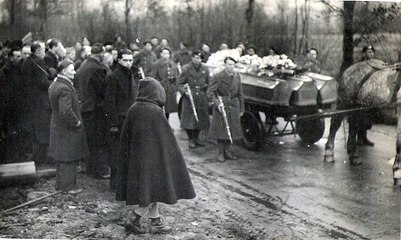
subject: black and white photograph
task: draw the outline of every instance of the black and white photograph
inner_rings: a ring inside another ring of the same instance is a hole
[[[0,0],[0,239],[98,239],[133,240],[325,240],[398,240],[401,236],[401,1],[294,0]]]

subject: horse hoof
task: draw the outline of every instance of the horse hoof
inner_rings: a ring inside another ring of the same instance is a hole
[[[401,179],[401,169],[394,169],[393,172],[393,178],[396,179]]]
[[[328,150],[325,150],[324,157],[324,162],[329,163],[333,163],[335,160],[334,155],[334,151],[330,149],[326,149]]]
[[[351,165],[361,165],[362,163],[362,159],[355,155],[351,155],[353,156],[350,156],[349,160]]]
[[[324,155],[324,162],[328,163],[332,163],[336,161],[335,160],[334,155]]]

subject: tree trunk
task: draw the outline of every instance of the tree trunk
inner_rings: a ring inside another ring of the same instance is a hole
[[[125,38],[128,45],[131,41],[130,26],[130,21],[129,17],[130,11],[132,7],[132,0],[126,0],[125,3]]]
[[[295,20],[293,32],[293,54],[296,55],[297,51],[297,42],[298,26],[298,0],[295,0]]]
[[[354,46],[353,37],[354,33],[353,26],[353,14],[355,6],[356,1],[344,1],[343,25],[344,26],[343,33],[343,59],[342,64],[340,70],[340,75],[350,66],[352,65],[353,61],[353,54]]]
[[[246,12],[247,30],[247,34],[246,32],[247,38],[247,43],[251,42],[253,39],[253,24],[254,6],[254,0],[248,0],[248,9],[247,7]]]

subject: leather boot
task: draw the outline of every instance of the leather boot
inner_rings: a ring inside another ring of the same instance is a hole
[[[196,145],[194,140],[193,139],[189,139],[188,142],[188,147],[191,149],[196,148]]]
[[[170,232],[172,229],[171,227],[166,225],[161,221],[160,217],[158,218],[151,218],[151,223],[150,228],[149,230],[151,234],[161,234]]]
[[[220,162],[224,162],[225,161],[224,152],[224,148],[223,143],[219,142],[218,143],[218,153],[216,157],[216,161]]]
[[[225,143],[224,154],[224,158],[227,160],[235,160],[237,159],[236,156],[235,156],[229,151],[230,147],[230,144],[229,143]]]
[[[127,225],[127,230],[133,233],[134,234],[145,234],[146,232],[145,228],[144,230],[140,222],[140,220],[141,216],[135,213],[135,217],[132,221],[131,219],[131,223]]]

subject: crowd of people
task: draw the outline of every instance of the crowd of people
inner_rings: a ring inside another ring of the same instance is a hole
[[[200,50],[191,51],[187,43],[181,42],[177,51],[173,52],[167,39],[152,38],[139,44],[133,43],[128,45],[117,36],[114,43],[96,43],[91,45],[87,38],[71,47],[65,48],[62,42],[56,39],[29,43],[13,42],[0,50],[0,92],[1,162],[6,163],[26,160],[30,157],[37,164],[53,164],[57,166],[57,190],[69,191],[77,188],[77,166],[81,166],[86,174],[97,179],[110,178],[110,188],[117,192],[117,199],[126,201],[127,205],[139,205],[131,224],[132,232],[144,233],[139,219],[148,212],[152,221],[151,232],[164,232],[171,229],[160,221],[157,202],[172,204],[179,199],[190,199],[196,196],[180,149],[168,121],[170,113],[180,112],[180,127],[188,134],[188,145],[190,149],[206,146],[204,140],[199,137],[201,130],[208,132],[208,137],[218,140],[218,152],[215,161],[235,160],[236,156],[230,150],[230,144],[242,138],[240,119],[245,110],[241,81],[234,67],[237,61],[252,62],[255,58],[255,47],[251,45],[247,48],[242,44],[233,50],[239,57],[226,56],[222,59],[223,69],[212,77],[205,63],[216,55],[211,54],[209,45],[204,43]],[[304,68],[308,71],[321,72],[316,49],[310,49]],[[228,50],[227,43],[221,43],[220,51]],[[271,48],[268,55],[276,55],[275,49]],[[177,99],[178,91],[182,97],[178,104]],[[246,49],[246,54],[241,53]]]

